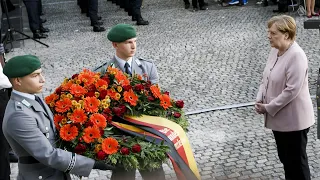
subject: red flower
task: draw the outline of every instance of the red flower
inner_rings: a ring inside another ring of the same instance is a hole
[[[107,155],[106,153],[101,150],[97,153],[97,158],[100,160],[105,160],[105,159]]]
[[[131,85],[125,85],[127,86],[123,86],[123,90],[126,91],[128,91],[133,88],[132,87]]]
[[[96,88],[94,84],[92,84],[88,86],[87,89],[88,91],[92,91],[95,92],[96,90]]]
[[[62,91],[62,87],[60,87],[62,86],[58,87],[55,91],[56,94],[60,96]]]
[[[175,101],[177,102],[175,103],[178,108],[183,108],[184,106],[184,102],[181,100],[177,100],[179,101]]]
[[[119,106],[120,110],[121,108],[121,112],[123,115],[126,111],[127,110],[125,105],[121,104]]]
[[[156,99],[154,97],[150,96],[148,96],[148,101],[154,101]]]
[[[106,99],[104,98],[108,95],[108,91],[107,90],[103,90],[99,92],[101,93],[100,94],[99,99]]]
[[[144,86],[141,84],[136,84],[134,87],[134,88],[136,91],[140,91],[144,89]]]
[[[169,92],[167,91],[166,91],[163,93],[169,96]]]
[[[75,148],[75,150],[74,148],[75,153],[79,154],[83,154],[86,150],[86,146],[83,144],[78,144]]]
[[[131,147],[133,148],[131,148],[133,153],[137,153],[141,152],[141,146],[138,144],[136,144]]]
[[[130,153],[130,149],[126,147],[122,147],[120,151],[121,154],[125,155],[129,155]]]
[[[113,107],[112,110],[115,114],[115,115],[120,116],[122,116],[122,109],[118,107]]]
[[[173,116],[176,118],[180,118],[181,117],[181,113],[177,112],[174,112]]]
[[[95,91],[90,91],[86,93],[86,97],[95,97]]]
[[[78,74],[74,74],[72,77],[72,79],[74,79],[78,77],[80,75]]]
[[[101,79],[106,81],[108,85],[110,82],[110,81],[108,77],[109,76],[105,76],[101,77]]]

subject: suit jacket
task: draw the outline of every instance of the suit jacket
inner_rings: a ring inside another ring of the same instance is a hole
[[[70,173],[82,176],[89,176],[94,164],[94,160],[77,154],[74,155],[70,152],[60,149],[55,146],[56,138],[56,131],[53,120],[53,115],[48,106],[43,102],[46,105],[44,109],[37,101],[22,96],[12,92],[11,96],[6,109],[3,124],[3,133],[14,151],[19,158],[26,157],[32,157],[38,161],[38,163],[28,164],[22,164],[19,159],[18,166],[19,169],[18,180],[32,180],[36,179],[59,180],[65,179],[65,175],[70,180],[70,175],[64,173],[70,169]]]
[[[133,57],[132,61],[131,70],[132,74],[136,73],[137,74],[141,75],[144,77],[144,80],[150,80],[152,84],[158,84],[159,82],[159,78],[156,66],[155,65],[152,61],[139,58]],[[98,67],[93,70],[93,71],[98,72],[104,71],[110,66],[121,69],[123,72],[124,67],[120,67],[115,57],[113,59]],[[145,77],[142,75],[146,74],[148,76],[146,77]]]
[[[277,57],[278,49],[272,48],[265,68],[263,74],[263,79],[256,100],[261,101],[266,104],[265,125],[266,127],[276,131],[281,131],[285,132],[302,130],[307,128],[314,124],[315,121],[314,116],[314,112],[308,86],[308,60],[302,48],[295,41],[290,48],[281,56]]]

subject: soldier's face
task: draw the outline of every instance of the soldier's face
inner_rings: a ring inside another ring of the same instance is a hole
[[[17,90],[21,92],[32,94],[36,94],[42,92],[43,87],[45,82],[45,79],[42,74],[42,69],[39,69],[26,76],[19,78],[15,78],[14,83],[14,87],[16,87],[16,91]]]
[[[129,59],[129,58],[134,56],[136,51],[136,42],[137,38],[132,38],[120,43],[114,43],[113,47],[114,46],[116,50],[116,52],[118,57],[125,60]]]

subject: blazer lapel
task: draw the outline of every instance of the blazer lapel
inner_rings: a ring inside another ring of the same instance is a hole
[[[143,72],[141,66],[142,66],[139,60],[140,59],[138,59],[134,57],[133,56],[132,63],[132,74],[136,74],[143,75]]]
[[[55,133],[56,130],[54,125],[54,121],[53,114],[48,105],[44,102],[42,98],[39,99],[41,100],[43,104],[48,118],[49,118],[50,122],[51,125],[53,130],[54,130]]]
[[[109,65],[115,68],[117,68],[121,70],[122,69],[119,65],[115,57],[113,57],[112,60],[111,60]]]

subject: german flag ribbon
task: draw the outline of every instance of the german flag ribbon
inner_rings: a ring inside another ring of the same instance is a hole
[[[164,140],[164,144],[168,146],[170,150],[167,154],[172,163],[177,176],[179,180],[201,180],[201,179],[192,151],[191,147],[185,132],[179,125],[165,118],[160,117],[143,115],[144,116],[138,117],[127,116],[124,118],[114,117],[111,124],[120,130],[131,135],[145,138],[147,141],[157,143],[162,143]]]

